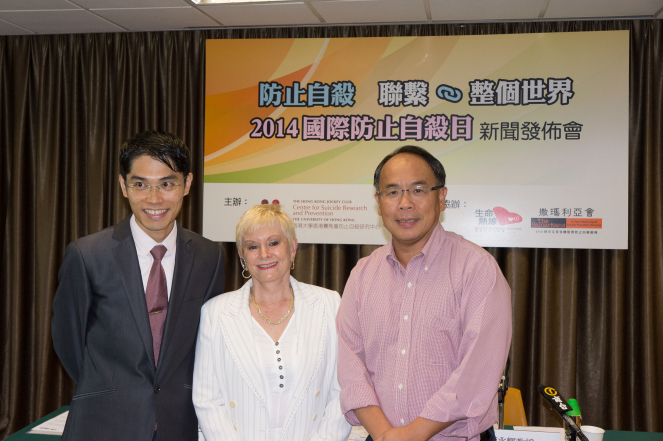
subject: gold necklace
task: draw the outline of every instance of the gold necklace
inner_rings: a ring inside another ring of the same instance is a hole
[[[291,296],[289,309],[285,315],[277,321],[273,322],[264,316],[260,308],[255,299],[253,287],[251,287],[250,296],[261,318],[268,323],[273,325],[277,325],[283,322],[290,314],[294,305],[294,291],[290,285]]]

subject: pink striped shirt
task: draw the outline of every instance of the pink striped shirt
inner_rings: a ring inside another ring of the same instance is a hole
[[[497,391],[510,346],[512,329],[510,288],[492,256],[480,247],[451,232],[446,232],[439,223],[421,252],[404,269],[395,256],[392,242],[376,250],[368,257],[360,260],[353,270],[345,288],[337,318],[339,340],[338,377],[342,389],[340,397],[342,410],[350,424],[361,425],[352,410],[372,405],[379,406],[393,427],[407,425],[418,417],[441,422],[456,422],[430,440],[478,439],[479,434],[497,422]]]

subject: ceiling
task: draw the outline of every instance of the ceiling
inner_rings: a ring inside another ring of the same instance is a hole
[[[220,4],[203,3],[211,0],[196,0],[197,4],[190,0],[0,0],[0,35],[14,35],[182,30],[204,28],[251,27],[349,24],[512,21],[620,18],[663,19],[663,0],[314,0],[274,2],[249,1]]]

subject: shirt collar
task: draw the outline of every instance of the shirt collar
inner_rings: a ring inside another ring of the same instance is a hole
[[[224,314],[232,315],[236,316],[240,314],[243,309],[249,310],[250,291],[253,285],[253,280],[251,277],[241,288],[233,293],[234,297],[231,301],[229,306],[224,310]],[[295,297],[295,308],[297,309],[298,302],[304,302],[311,306],[312,306],[321,299],[320,295],[313,291],[310,285],[297,281],[293,276],[290,276],[290,283],[293,289],[293,293]]]
[[[443,227],[441,223],[438,223],[426,244],[422,250],[422,254],[424,255],[425,259],[425,265],[426,267],[430,266],[433,261],[436,257],[442,247],[442,244],[446,235],[446,232]]]
[[[420,254],[424,256],[425,262],[425,266],[428,267],[437,255],[440,249],[446,233],[441,223],[438,223],[422,250]],[[386,258],[392,265],[395,269],[401,267],[400,263],[396,257],[393,244],[393,237],[386,246],[387,250]]]
[[[150,252],[155,245],[162,245],[166,247],[167,251],[166,255],[175,255],[177,238],[177,223],[175,222],[172,231],[160,244],[155,241],[138,225],[134,215],[132,215],[130,221],[130,226],[134,242],[136,246],[137,252],[140,255],[150,255]]]

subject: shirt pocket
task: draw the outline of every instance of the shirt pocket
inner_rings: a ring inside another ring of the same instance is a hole
[[[460,341],[459,320],[457,319],[431,313],[427,313],[424,317],[422,328],[422,337],[420,340],[420,349],[424,363],[434,365],[455,365],[458,348]]]

